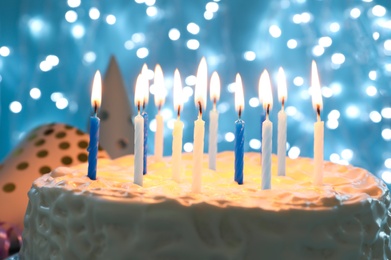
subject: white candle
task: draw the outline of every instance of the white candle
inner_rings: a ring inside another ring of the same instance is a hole
[[[135,94],[135,104],[137,104],[138,114],[135,118],[134,147],[134,183],[141,186],[143,185],[143,166],[144,146],[143,148],[144,142],[144,118],[140,114],[140,108],[143,98],[143,83],[142,74],[140,74],[137,79],[136,83]]]
[[[324,141],[324,123],[320,117],[320,112],[323,107],[323,103],[322,99],[320,82],[316,63],[314,61],[312,62],[311,73],[312,101],[313,107],[317,114],[317,121],[314,125],[314,179],[313,181],[315,185],[322,185],[323,181],[323,163]]]
[[[278,140],[277,144],[278,144],[277,148],[278,164],[278,176],[286,176],[286,150],[287,128],[287,117],[284,108],[285,102],[287,99],[287,92],[286,79],[284,71],[281,67],[278,74],[278,96],[280,101],[282,105],[281,109],[278,113]]]
[[[263,106],[266,111],[266,119],[262,125],[262,182],[261,186],[262,190],[271,189],[271,168],[272,158],[271,160],[272,152],[272,131],[273,127],[272,123],[269,119],[269,115],[271,108],[272,110],[273,101],[270,78],[268,73],[265,69],[261,76],[259,82],[259,98],[261,103],[263,103]]]
[[[195,122],[194,129],[194,136],[193,159],[193,172],[192,191],[197,193],[201,192],[202,182],[203,151],[204,147],[204,127],[205,123],[202,119],[202,110],[206,108],[207,82],[207,66],[205,58],[202,58],[197,72],[197,78],[195,90],[195,103],[199,110],[198,118]]]
[[[154,154],[157,159],[160,160],[163,158],[164,124],[163,118],[160,112],[162,106],[164,105],[166,93],[164,83],[164,78],[162,70],[159,64],[155,67],[154,79],[155,95],[154,94],[155,100],[155,104],[158,109],[158,112],[155,118],[156,122],[155,145],[155,149]]]
[[[209,114],[209,139],[208,143],[209,147],[208,151],[209,161],[209,169],[216,170],[216,164],[217,144],[218,124],[218,120],[219,114],[216,108],[216,104],[219,99],[220,95],[220,80],[217,72],[214,72],[211,77],[210,90],[210,98],[213,103],[213,108]]]
[[[173,93],[174,107],[177,111],[177,119],[174,124],[173,133],[172,131],[173,136],[172,151],[172,162],[173,160],[172,167],[173,179],[179,183],[181,179],[182,165],[182,149],[183,127],[183,122],[180,121],[180,112],[183,105],[182,91],[181,80],[180,75],[178,70],[176,69],[174,73],[174,82]]]

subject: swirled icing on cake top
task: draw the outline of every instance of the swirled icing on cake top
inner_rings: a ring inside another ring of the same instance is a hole
[[[172,178],[171,157],[165,157],[162,161],[158,161],[152,156],[148,158],[148,172],[144,177],[143,187],[133,184],[133,155],[125,156],[114,160],[100,159],[98,164],[97,181],[90,180],[87,176],[87,163],[72,168],[60,167],[36,180],[34,186],[51,188],[56,187],[93,197],[104,197],[119,201],[123,200],[147,203],[153,203],[168,199],[173,199],[184,205],[189,205],[203,202],[223,207],[227,206],[246,207],[252,208],[257,207],[267,210],[312,209],[328,209],[345,204],[359,203],[366,200],[379,199],[387,192],[387,186],[364,169],[325,162],[323,167],[324,171],[323,185],[319,186],[312,185],[313,175],[313,160],[308,158],[287,159],[286,166],[286,176],[277,176],[277,156],[272,157],[272,190],[261,190],[261,159],[259,153],[246,153],[244,160],[244,185],[238,185],[234,180],[234,152],[222,152],[217,155],[217,171],[209,170],[207,164],[207,155],[204,155],[204,160],[202,178],[202,193],[191,193],[192,171],[192,154],[183,154],[183,169],[181,182],[175,182]]]

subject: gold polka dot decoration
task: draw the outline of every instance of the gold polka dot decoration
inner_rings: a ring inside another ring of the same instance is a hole
[[[74,127],[63,124],[52,124],[39,127],[27,134],[25,138],[4,161],[3,167],[0,170],[0,201],[5,201],[10,205],[15,205],[15,207],[8,208],[4,211],[0,209],[0,220],[23,226],[23,220],[28,201],[27,194],[32,185],[33,181],[42,175],[49,173],[56,168],[62,166],[71,167],[74,165],[87,162],[88,158],[87,150],[89,139],[89,135]],[[108,158],[106,151],[98,151],[98,158]]]

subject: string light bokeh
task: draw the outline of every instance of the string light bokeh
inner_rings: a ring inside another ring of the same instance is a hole
[[[89,101],[91,79],[96,68],[105,71],[111,55],[115,55],[119,63],[129,95],[129,101],[133,100],[134,81],[144,62],[152,69],[159,62],[165,74],[169,94],[162,110],[165,120],[165,142],[171,144],[171,131],[175,117],[172,104],[172,81],[174,69],[178,67],[184,80],[185,106],[181,117],[185,121],[184,151],[192,151],[192,129],[197,113],[193,100],[196,68],[202,56],[207,58],[210,74],[218,70],[222,83],[222,92],[218,107],[220,113],[218,147],[220,151],[233,149],[235,112],[234,105],[234,78],[237,71],[242,75],[246,102],[242,118],[249,123],[246,129],[245,151],[260,151],[260,117],[263,112],[258,100],[257,86],[260,74],[265,67],[272,74],[275,105],[270,118],[277,126],[277,113],[280,108],[277,98],[276,79],[279,66],[283,67],[287,75],[289,96],[285,107],[289,116],[287,153],[290,158],[313,157],[313,124],[316,114],[311,105],[309,84],[311,59],[317,61],[321,77],[324,106],[322,117],[325,122],[325,159],[342,164],[349,163],[369,170],[391,185],[391,91],[390,87],[391,65],[391,2],[370,0],[354,1],[325,0],[233,1],[127,0],[111,1],[63,0],[20,0],[2,2],[0,10],[0,83],[1,100],[0,129],[0,158],[4,158],[27,133],[37,126],[51,122],[64,122],[86,130],[90,112]],[[153,147],[153,132],[157,124],[151,119],[149,147]],[[147,109],[153,119],[156,109],[151,101]],[[165,155],[171,154],[171,145],[165,145]],[[273,152],[276,153],[276,137],[273,141]],[[206,109],[212,108],[210,101]]]

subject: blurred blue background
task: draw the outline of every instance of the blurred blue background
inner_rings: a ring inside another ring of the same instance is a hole
[[[260,117],[263,112],[258,100],[258,79],[263,69],[267,68],[272,75],[275,101],[271,116],[274,126],[273,152],[276,152],[277,113],[280,108],[275,87],[278,67],[283,65],[288,79],[288,100],[285,107],[289,116],[288,127],[288,156],[294,158],[298,156],[313,157],[313,124],[316,119],[308,92],[311,60],[317,60],[321,80],[324,105],[322,117],[325,122],[325,159],[344,164],[348,163],[366,168],[391,185],[391,26],[391,1],[289,0],[266,1],[202,0],[195,1],[173,0],[121,0],[115,1],[81,0],[2,0],[0,4],[0,159],[4,159],[27,133],[37,126],[52,122],[64,122],[86,130],[90,107],[90,85],[95,69],[105,71],[111,55],[116,55],[132,103],[135,78],[144,62],[152,69],[159,62],[165,74],[169,93],[162,111],[166,120],[165,142],[171,144],[170,126],[175,116],[172,107],[172,80],[174,68],[179,68],[184,82],[187,100],[182,117],[185,122],[184,150],[191,151],[193,137],[192,128],[197,112],[193,102],[194,76],[201,57],[206,56],[210,73],[215,70],[219,72],[222,83],[222,95],[217,107],[220,113],[218,149],[233,150],[233,122],[238,117],[234,109],[233,83],[236,72],[241,73],[245,89],[245,107],[242,118],[247,121],[245,150],[258,152],[260,145]],[[147,110],[153,119],[156,109],[151,96]],[[166,145],[165,155],[171,154],[171,145]],[[154,130],[155,121],[151,120],[150,131]],[[149,147],[153,148],[153,138],[149,138]],[[209,100],[207,109],[212,108]]]

